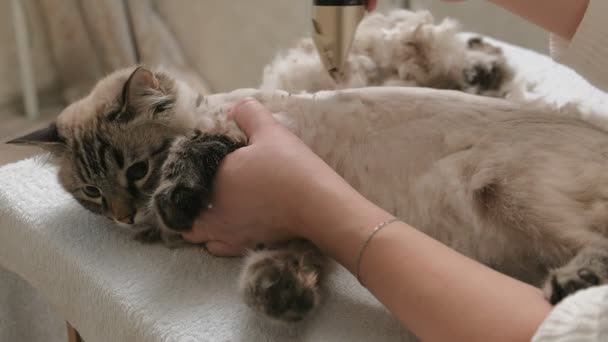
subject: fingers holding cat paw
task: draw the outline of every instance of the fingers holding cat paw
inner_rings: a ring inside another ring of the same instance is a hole
[[[210,241],[205,244],[206,250],[211,254],[215,256],[222,257],[240,256],[244,255],[246,249],[241,246],[233,245],[226,243],[222,241]]]
[[[222,257],[243,256],[247,248],[244,244],[242,244],[231,242],[227,242],[209,234],[207,230],[195,224],[195,228],[190,231],[182,233],[182,238],[186,241],[197,244],[204,244],[206,250],[211,254],[215,256]]]
[[[200,216],[194,223],[191,230],[181,233],[182,238],[189,242],[197,244],[204,244],[207,251],[211,254],[217,256],[242,256],[247,249],[252,249],[255,243],[249,243],[248,234],[239,234],[241,226],[229,221],[222,219],[223,215],[218,216],[212,207]]]
[[[257,135],[265,128],[277,124],[273,117],[271,112],[259,102],[255,99],[251,97],[245,97],[235,104],[229,114],[229,115],[245,133],[251,142],[255,139]]]
[[[213,178],[211,198],[203,204],[213,203],[212,207],[201,211],[194,222],[191,232],[181,231],[187,240],[196,242],[221,241],[233,246],[254,249],[257,243],[263,243],[269,246],[296,238],[305,238],[309,231],[304,221],[326,206],[319,201],[319,193],[337,193],[343,190],[352,191],[344,180],[294,134],[286,127],[275,121],[270,111],[253,98],[245,98],[235,105],[229,116],[232,117],[249,138],[248,146],[237,149],[224,157]],[[237,252],[235,250],[226,251],[219,247],[218,253]]]

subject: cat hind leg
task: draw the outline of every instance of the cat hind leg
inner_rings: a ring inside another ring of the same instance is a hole
[[[255,310],[280,321],[293,322],[300,321],[316,308],[320,303],[321,297],[320,280],[324,259],[319,250],[308,242],[300,240],[289,242],[286,247],[278,249],[257,251],[250,254],[246,261],[244,270],[241,276],[240,286],[241,292],[248,306]]]
[[[550,271],[549,275],[543,287],[546,298],[554,305],[558,303],[566,297],[578,291],[583,289],[608,283],[608,240],[585,247],[578,252],[572,260],[562,267]]]

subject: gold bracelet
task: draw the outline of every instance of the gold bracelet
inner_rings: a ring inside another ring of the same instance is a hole
[[[363,255],[369,243],[376,234],[382,229],[390,224],[400,220],[397,218],[392,218],[392,219],[382,222],[376,226],[374,228],[367,238],[360,247],[358,255],[356,261],[356,277],[359,283],[363,285],[360,278],[360,266]]]

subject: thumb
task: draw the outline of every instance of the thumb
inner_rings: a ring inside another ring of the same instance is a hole
[[[221,241],[208,241],[205,246],[208,252],[213,255],[222,257],[237,256],[242,256],[244,253],[244,249],[231,245]]]
[[[250,140],[254,139],[255,135],[261,131],[265,127],[276,124],[271,112],[264,106],[255,99],[251,97],[246,97],[236,103],[229,114],[229,118],[230,116],[244,132]]]
[[[209,238],[205,232],[198,229],[197,230],[196,225],[192,230],[185,232],[181,234],[183,239],[189,242],[194,243],[203,243],[209,240]]]

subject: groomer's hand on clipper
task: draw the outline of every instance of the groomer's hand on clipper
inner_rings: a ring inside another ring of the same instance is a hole
[[[489,0],[489,2],[501,7],[549,31],[567,40],[572,39],[587,10],[590,0],[536,0],[532,1],[526,0]],[[462,2],[465,0],[442,0],[445,2]]]
[[[367,0],[366,5],[366,7],[369,12],[373,11],[376,7],[377,3],[377,0]]]

